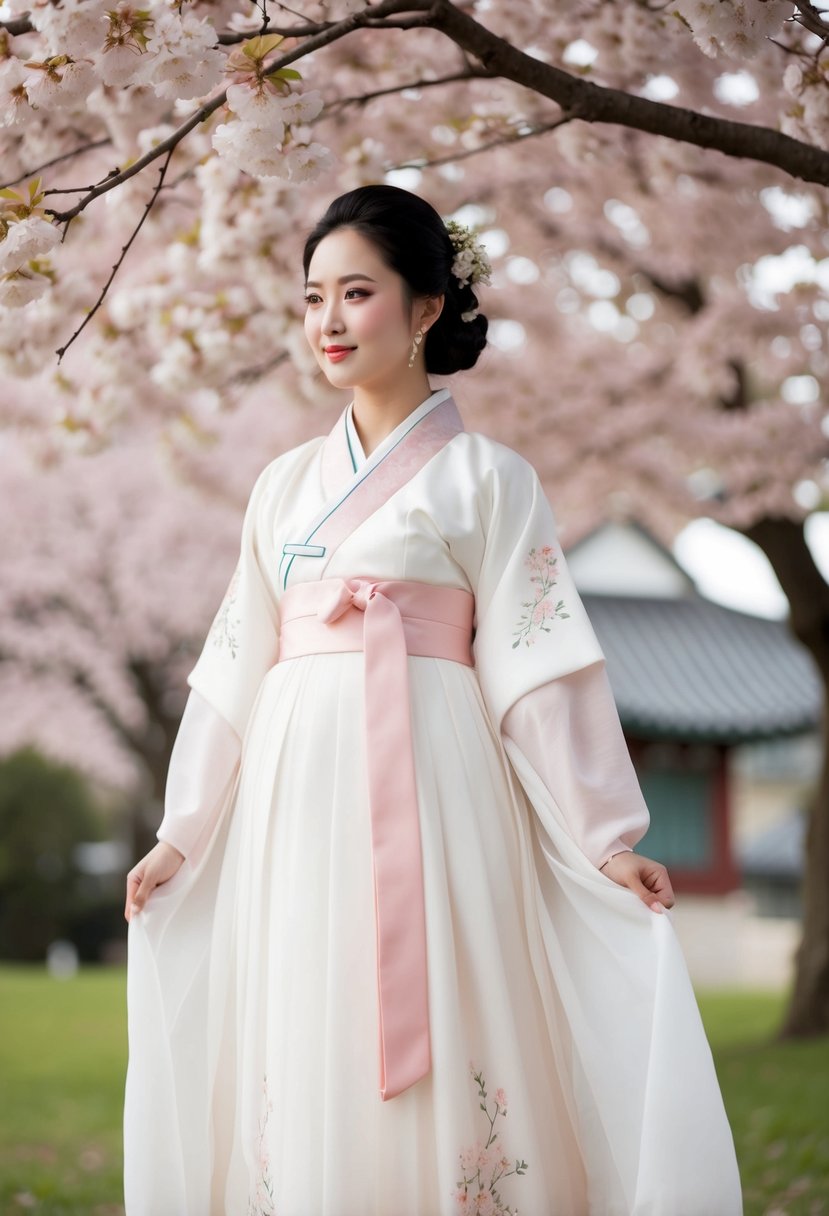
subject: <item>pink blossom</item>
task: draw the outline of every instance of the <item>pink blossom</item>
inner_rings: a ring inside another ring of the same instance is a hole
[[[323,97],[317,90],[301,92],[294,91],[283,99],[283,110],[285,121],[292,124],[307,123],[319,116],[323,108]]]
[[[783,0],[765,0],[763,4],[748,3],[744,0],[721,0],[714,4],[706,0],[678,0],[677,9],[686,18],[694,33],[695,41],[706,54],[716,54],[717,50],[740,57],[752,57],[761,49],[767,37],[778,30],[791,11],[790,5]]]
[[[4,239],[0,240],[0,274],[5,274],[18,269],[30,260],[45,254],[60,242],[61,232],[56,226],[38,216],[30,216],[20,221],[10,225]]]
[[[461,1150],[459,1157],[461,1166],[465,1175],[474,1168],[477,1161],[480,1148],[479,1144],[474,1146],[469,1146]]]
[[[285,132],[285,99],[278,93],[267,88],[254,89],[245,84],[230,84],[227,89],[227,107],[252,126],[267,129],[275,143],[282,143]]]
[[[51,285],[48,277],[25,269],[20,269],[0,278],[0,306],[12,309],[22,308],[43,296]]]
[[[495,1201],[490,1191],[479,1191],[474,1200],[474,1211],[477,1216],[494,1216],[496,1209]]]
[[[20,125],[29,121],[31,108],[25,84],[30,74],[20,59],[11,56],[0,61],[0,127]]]
[[[477,1157],[477,1166],[483,1172],[491,1171],[497,1163],[500,1156],[500,1148],[496,1142],[486,1147],[480,1146]]]
[[[92,64],[84,60],[70,61],[59,66],[33,69],[27,79],[26,89],[30,103],[34,108],[43,110],[60,109],[72,111],[82,105],[88,96],[99,83]]]
[[[232,122],[220,125],[213,134],[212,143],[216,152],[240,169],[257,177],[290,177],[290,167],[281,149],[280,142],[284,134],[284,127],[279,123],[273,129],[255,126],[246,120],[238,119]]]
[[[307,145],[296,145],[290,148],[286,154],[286,160],[289,166],[291,179],[297,182],[310,182],[334,165],[334,159],[331,151],[319,143],[313,142]]]
[[[495,1101],[501,1109],[503,1113],[506,1113],[508,1104],[506,1094],[503,1088],[498,1088],[495,1092]]]
[[[549,600],[540,600],[534,607],[532,611],[532,624],[539,626],[554,615],[554,607]]]
[[[148,54],[145,66],[144,78],[159,96],[172,99],[188,99],[204,96],[220,82],[225,62],[225,55],[216,48],[216,30],[208,20],[197,18],[190,12],[179,13],[161,10],[156,12],[151,33],[147,45]]]
[[[42,35],[46,55],[34,57],[39,59],[59,55],[67,55],[75,59],[87,58],[96,54],[102,47],[107,27],[106,12],[107,0],[65,0],[60,4],[32,5],[31,22]]]

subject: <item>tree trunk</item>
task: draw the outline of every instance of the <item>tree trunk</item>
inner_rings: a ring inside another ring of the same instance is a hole
[[[802,935],[796,956],[794,989],[777,1037],[781,1039],[825,1035],[829,1030],[829,716],[826,708],[829,703],[829,588],[817,568],[806,542],[802,523],[780,518],[760,519],[744,533],[759,545],[770,561],[789,601],[791,610],[790,625],[796,637],[809,649],[820,673],[824,690],[824,711],[821,735],[823,743],[821,773],[809,809],[802,889],[803,914]]]
[[[137,690],[142,697],[148,713],[148,723],[141,736],[133,740],[135,750],[140,757],[146,774],[142,789],[132,806],[129,834],[132,856],[131,865],[135,863],[157,844],[156,832],[163,815],[167,777],[171,755],[180,724],[180,713],[171,716],[166,707],[164,691],[164,674],[148,663],[134,662],[131,667]]]

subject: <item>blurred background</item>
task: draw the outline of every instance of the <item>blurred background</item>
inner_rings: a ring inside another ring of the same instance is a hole
[[[333,37],[330,23],[365,15],[365,1],[193,4],[186,12],[153,2],[142,14],[93,0],[32,8],[10,0],[0,4],[0,485],[4,523],[0,545],[0,1212],[116,1216],[121,1208],[121,1117],[126,1057],[124,875],[156,841],[170,756],[194,663],[235,564],[244,503],[259,470],[282,451],[328,430],[344,405],[320,374],[302,333],[301,242],[332,196],[383,179],[425,195],[443,215],[474,226],[492,261],[492,284],[480,292],[491,341],[475,369],[450,383],[468,429],[482,430],[523,453],[538,469],[555,510],[567,558],[607,657],[611,686],[653,819],[638,849],[667,864],[678,900],[671,914],[686,954],[735,1133],[748,1216],[829,1214],[829,796],[825,705],[829,676],[829,507],[826,476],[829,289],[829,94],[822,6],[785,3],[570,4],[473,0],[452,6],[473,24],[466,41],[404,11]],[[329,42],[270,84],[297,108],[284,136],[258,131],[229,105],[198,110],[222,82],[262,80],[279,54],[323,33]],[[523,52],[484,75],[474,47]],[[586,86],[610,90],[599,122]],[[300,31],[282,47],[273,30]],[[267,12],[271,34],[254,39]]]

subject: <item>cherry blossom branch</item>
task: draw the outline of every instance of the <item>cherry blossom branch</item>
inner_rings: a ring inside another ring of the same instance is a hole
[[[810,31],[825,40],[829,39],[829,25],[823,20],[819,11],[810,2],[795,2],[794,7],[798,11],[786,20],[799,24]]]
[[[331,115],[350,105],[363,105],[373,100],[381,97],[399,94],[408,90],[420,90],[473,79],[492,79],[492,74],[480,69],[471,68],[460,72],[434,79],[420,79],[362,94],[335,99],[326,107],[326,115]]]
[[[63,212],[46,209],[57,223],[68,223],[85,209],[92,201],[139,173],[155,160],[173,150],[189,133],[225,103],[227,94],[224,89],[200,107],[168,137],[161,141],[127,168],[114,170],[103,181],[85,189],[84,195],[75,206]],[[412,0],[384,0],[370,9],[355,13],[275,59],[267,68],[272,72],[278,70],[367,25],[369,12],[373,21],[386,15],[392,15],[412,7]],[[77,193],[79,188],[71,190],[51,188],[43,194]],[[427,6],[432,0],[414,0],[415,5]]]
[[[365,23],[367,28],[376,29],[399,29],[404,30],[432,26],[432,22],[428,13],[416,16],[393,18],[381,21],[376,21],[370,18]]]
[[[326,22],[297,24],[292,26],[272,26],[269,18],[257,30],[240,32],[234,31],[222,33],[217,36],[217,44],[224,46],[233,46],[245,41],[252,36],[264,34],[280,35],[285,38],[312,37],[333,27],[336,23],[332,22]]]
[[[514,81],[556,102],[569,112],[577,109],[580,118],[588,122],[604,122],[633,128],[681,142],[719,151],[731,157],[749,159],[779,167],[793,177],[823,185],[829,185],[829,151],[804,143],[773,129],[725,119],[654,101],[572,76],[558,68],[529,56],[487,29],[447,0],[411,0],[412,7],[429,6],[434,14],[430,24],[472,55],[491,73]]]
[[[521,51],[485,27],[449,0],[384,0],[327,27],[288,27],[285,32],[296,38],[298,29],[317,29],[315,33],[274,61],[271,70],[277,70],[360,29],[429,27],[441,32],[484,67],[487,75],[506,78],[559,104],[568,114],[576,114],[584,121],[619,125],[722,152],[730,157],[751,159],[780,168],[793,177],[829,186],[829,151],[809,145],[773,129],[727,119],[636,96],[577,77]],[[97,197],[114,188],[175,147],[195,126],[204,121],[227,100],[224,90],[203,105],[173,133],[128,168],[115,170],[103,181],[87,189],[75,206],[65,212],[51,212],[57,222],[67,223]],[[798,13],[813,24],[820,19],[811,3],[798,4]]]
[[[227,382],[228,386],[247,385],[255,383],[275,368],[289,359],[288,351],[281,351],[262,363],[252,366],[245,367],[234,373]]]
[[[92,150],[108,145],[112,141],[108,136],[97,140],[89,142],[68,152],[64,153],[28,170],[15,179],[0,183],[0,189],[9,188],[39,174],[46,169]]]
[[[59,348],[56,352],[59,365],[66,352],[100,308],[115,277],[128,252],[156,201],[163,185],[164,179],[175,148],[170,148],[160,169],[158,181],[133,232],[122,249],[120,255],[112,268],[109,276],[93,306],[86,315],[80,325],[63,347]]]
[[[579,117],[578,113],[567,113],[548,123],[535,125],[529,130],[506,135],[469,149],[430,160],[422,160],[414,159],[387,167],[390,169],[416,168],[421,170],[464,160],[497,147],[514,144],[549,132]]]

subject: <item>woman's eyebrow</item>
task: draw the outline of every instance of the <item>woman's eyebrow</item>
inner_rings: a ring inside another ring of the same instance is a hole
[[[354,280],[366,280],[372,282],[377,282],[369,276],[364,274],[351,274],[340,277],[337,281],[340,285]],[[305,286],[308,287],[318,287],[322,285],[319,282],[307,280]]]

